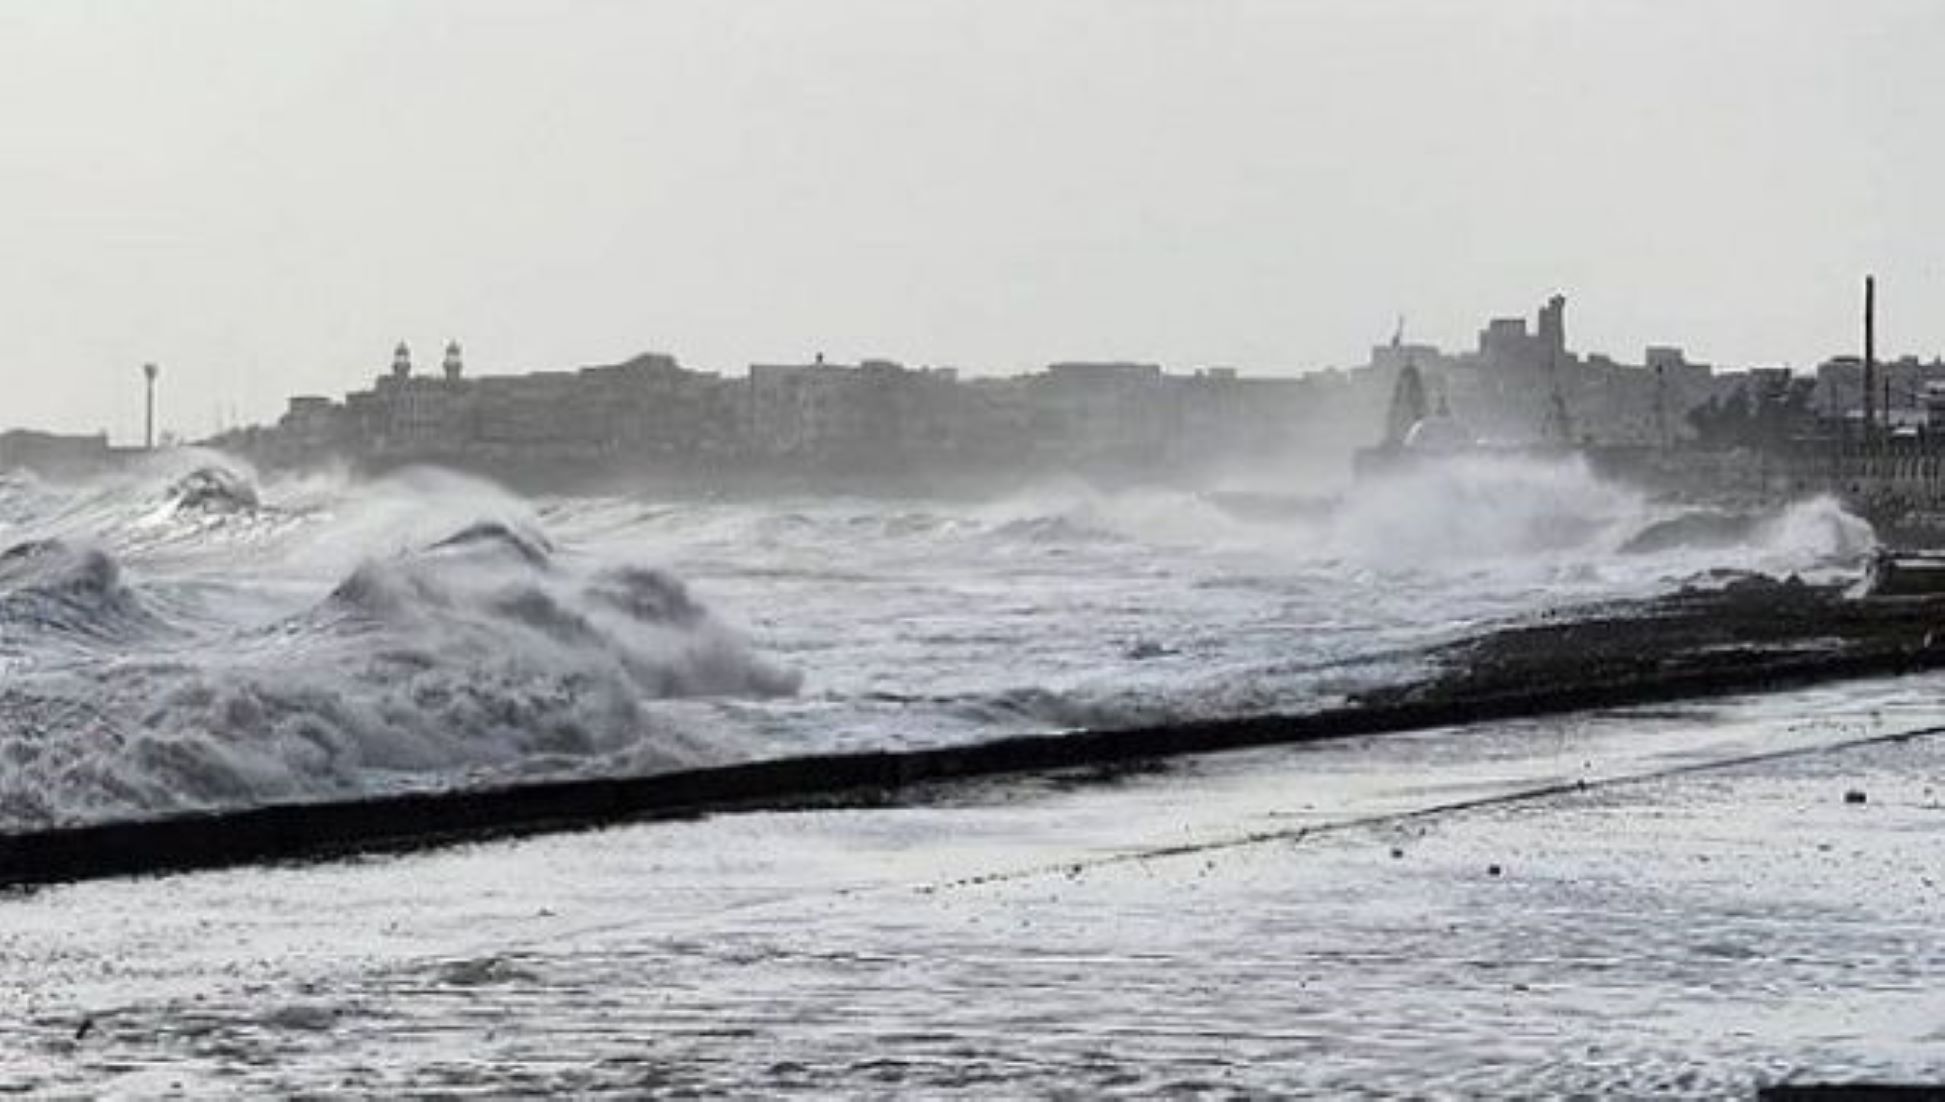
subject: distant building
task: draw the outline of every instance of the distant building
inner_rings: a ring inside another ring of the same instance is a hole
[[[1926,394],[1933,384],[1945,382],[1945,360],[1922,361],[1913,355],[1877,364],[1879,392],[1876,396],[1878,407],[1891,425],[1914,425],[1925,420]],[[1816,407],[1819,414],[1834,422],[1861,424],[1863,404],[1863,362],[1860,356],[1846,354],[1830,358],[1819,364],[1815,374],[1817,390]]]
[[[1922,396],[1924,416],[1924,427],[1927,433],[1935,437],[1945,436],[1945,382],[1932,382],[1927,384]]]
[[[437,374],[417,374],[409,344],[398,343],[387,371],[339,401],[313,395],[294,397],[276,427],[234,434],[239,445],[272,463],[296,463],[334,456],[381,466],[427,461],[513,472],[555,464],[586,470],[762,470],[900,477],[917,472],[1065,469],[1089,473],[1188,471],[1229,466],[1246,475],[1274,474],[1256,460],[1285,452],[1337,457],[1384,437],[1400,444],[1409,426],[1383,426],[1389,399],[1401,374],[1415,372],[1424,408],[1445,410],[1486,446],[1589,445],[1612,448],[1671,448],[1696,437],[1695,412],[1751,390],[1750,376],[1721,375],[1670,345],[1651,345],[1638,366],[1568,349],[1565,297],[1552,295],[1534,320],[1495,318],[1480,330],[1476,348],[1454,354],[1395,335],[1361,369],[1254,378],[1222,365],[1176,374],[1148,361],[1065,361],[1013,377],[962,379],[953,368],[911,368],[893,360],[753,364],[741,379],[685,368],[672,356],[650,352],[616,364],[509,375],[470,375],[458,340],[446,343]],[[1929,415],[1922,394],[1935,366],[1901,362],[1886,369],[1913,416]],[[1849,368],[1826,365],[1836,384]]]
[[[1040,447],[1053,454],[1084,461],[1147,462],[1159,457],[1165,448],[1170,420],[1164,376],[1160,365],[1123,362],[1066,362],[1050,364],[1042,374],[1028,378],[1028,396],[1033,434]]]
[[[116,457],[105,433],[89,435],[68,435],[26,430],[0,431],[0,471],[23,470],[46,476],[76,476],[94,473],[112,466]]]
[[[793,457],[853,468],[887,467],[912,457],[944,457],[970,449],[984,428],[983,405],[959,384],[956,370],[948,368],[913,369],[888,359],[867,359],[855,366],[827,363],[820,357],[814,363],[798,365],[759,364],[750,366],[748,385],[748,440],[754,454],[771,457]]]
[[[815,363],[802,365],[752,364],[748,376],[749,439],[755,453],[772,457],[822,457],[847,448],[849,442],[865,434],[865,405],[861,398],[862,384],[858,367],[827,364],[819,357]]]
[[[1566,298],[1554,294],[1540,307],[1534,327],[1518,317],[1495,318],[1479,331],[1476,348],[1453,356],[1428,345],[1395,344],[1373,348],[1359,410],[1370,422],[1369,440],[1383,435],[1384,402],[1405,363],[1417,366],[1430,400],[1446,400],[1455,417],[1471,425],[1485,442],[1496,445],[1591,445],[1611,447],[1672,447],[1695,435],[1687,415],[1717,393],[1711,366],[1689,361],[1679,348],[1660,344],[1647,348],[1642,365],[1628,365],[1601,354],[1580,355],[1567,348]]]
[[[242,435],[245,447],[273,462],[313,461],[332,455],[380,462],[496,460],[584,460],[626,455],[642,459],[707,457],[733,453],[742,443],[741,392],[736,385],[713,374],[685,370],[670,356],[651,353],[618,364],[518,375],[468,377],[459,341],[446,344],[438,377],[415,374],[408,344],[396,346],[390,366],[368,389],[347,394],[341,403],[318,395],[294,397],[273,431]]]
[[[307,395],[290,397],[286,410],[277,427],[287,447],[297,454],[321,454],[334,450],[343,442],[347,424],[344,408],[328,397]]]

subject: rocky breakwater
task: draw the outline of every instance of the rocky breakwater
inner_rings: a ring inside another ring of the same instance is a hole
[[[1945,665],[1945,593],[1898,595],[1864,586],[1815,585],[1751,575],[1717,586],[1689,588],[1666,597],[1568,611],[1450,644],[1432,655],[1440,673],[1420,682],[1362,694],[1361,706],[1472,709],[1492,701],[1545,700],[1558,710],[1662,701],[1729,692],[1752,692],[1815,681],[1913,672]]]

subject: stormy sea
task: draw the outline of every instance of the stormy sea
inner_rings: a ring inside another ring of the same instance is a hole
[[[1945,722],[1934,679],[1910,676],[1213,755],[1103,778],[1000,777],[889,805],[758,811],[314,861],[16,889],[0,896],[0,1087],[32,1096],[403,1096],[1724,1097],[1783,1082],[1936,1079],[1941,861],[1935,842]],[[1873,549],[1871,529],[1827,499],[1739,515],[1651,500],[1567,460],[1464,458],[1331,496],[1041,486],[990,500],[526,498],[448,471],[264,477],[219,454],[179,453],[85,485],[0,482],[0,828],[10,831],[552,778],[621,776],[832,751],[960,745],[1013,736],[1318,709],[1424,677],[1434,647],[1485,631],[1762,577],[1848,583]]]
[[[0,826],[16,829],[172,812],[572,775],[633,774],[761,757],[972,742],[1003,735],[1307,710],[1419,674],[1427,647],[1525,617],[1755,573],[1819,577],[1856,571],[1873,542],[1868,526],[1821,499],[1728,524],[1597,479],[1578,463],[1478,457],[1359,488],[1332,503],[1154,489],[1107,493],[1057,482],[992,501],[528,499],[452,472],[418,468],[369,482],[329,476],[266,478],[216,453],[165,453],[146,468],[76,486],[6,475],[0,500]]]

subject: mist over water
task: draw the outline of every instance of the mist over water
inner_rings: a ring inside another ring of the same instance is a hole
[[[975,740],[1004,734],[1313,707],[1423,671],[1423,649],[1495,622],[1581,602],[1661,592],[1735,570],[1839,576],[1872,546],[1869,528],[1825,499],[1746,519],[1689,513],[1597,479],[1579,462],[1477,457],[1358,487],[1333,507],[1264,513],[1179,490],[1104,492],[1064,482],[994,501],[521,499],[477,479],[422,469],[363,484],[331,474],[265,481],[226,457],[180,451],[136,471],[72,487],[0,478],[0,827],[545,776],[648,771],[767,755]]]

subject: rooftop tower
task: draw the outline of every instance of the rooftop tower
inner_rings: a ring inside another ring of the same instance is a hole
[[[1566,344],[1564,313],[1566,302],[1564,295],[1554,294],[1540,310],[1538,318],[1538,336],[1545,354],[1558,356],[1565,354]]]

